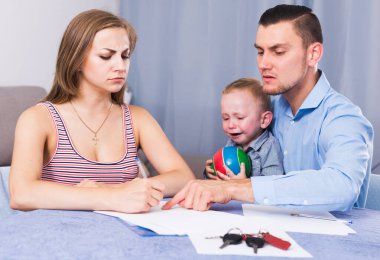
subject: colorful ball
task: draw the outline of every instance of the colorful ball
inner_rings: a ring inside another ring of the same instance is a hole
[[[213,157],[213,161],[211,167],[214,171],[214,175],[217,175],[216,170],[226,175],[227,174],[224,165],[226,166],[236,175],[241,172],[240,167],[241,163],[245,163],[245,172],[247,177],[250,177],[251,171],[251,162],[250,157],[240,148],[232,146],[226,147],[220,149],[215,153]]]

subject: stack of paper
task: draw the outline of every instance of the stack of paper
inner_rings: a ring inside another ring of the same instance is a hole
[[[161,210],[162,202],[159,206],[146,213],[138,214],[129,214],[106,211],[96,211],[96,212],[117,217],[131,224],[140,226],[152,230],[161,235],[188,235],[196,250],[199,254],[238,255],[254,255],[252,248],[247,246],[244,242],[241,244],[228,246],[223,249],[218,249],[222,243],[222,239],[206,239],[206,237],[213,236],[222,236],[231,228],[239,228],[245,233],[258,233],[261,227],[250,218],[239,215],[210,210],[202,212],[176,207],[170,210]],[[311,255],[301,247],[288,235],[282,229],[274,228],[267,229],[270,233],[290,242],[292,246],[286,251],[267,245],[259,250],[257,255],[272,256],[305,257],[311,257]]]

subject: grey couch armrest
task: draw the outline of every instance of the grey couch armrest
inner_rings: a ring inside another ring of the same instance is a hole
[[[6,166],[10,165],[13,147],[15,126],[19,116],[23,111],[37,103],[40,100],[46,95],[46,91],[43,87],[23,86],[15,86],[13,87],[0,87],[0,166]]]
[[[40,87],[24,86],[15,86],[13,87],[0,87],[0,167],[0,192],[0,219],[11,214],[16,211],[9,208],[9,196],[8,185],[9,167],[11,163],[14,139],[15,128],[18,118],[23,111],[34,105],[46,95],[46,90]]]

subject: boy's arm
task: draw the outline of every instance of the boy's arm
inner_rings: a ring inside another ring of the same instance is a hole
[[[271,133],[268,138],[264,144],[263,144],[259,153],[260,153],[261,170],[260,174],[261,176],[278,175],[283,175],[284,173],[283,162],[283,155],[278,141]]]

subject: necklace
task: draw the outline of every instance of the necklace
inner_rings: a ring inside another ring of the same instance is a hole
[[[97,136],[98,133],[105,123],[108,118],[110,114],[113,104],[111,101],[111,104],[108,110],[108,112],[106,116],[100,126],[95,131],[88,126],[80,116],[75,107],[71,101],[70,99],[70,103],[77,116],[79,119],[87,129],[93,133],[94,135],[92,139],[93,140],[95,144],[93,145],[97,145],[99,138]]]

